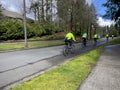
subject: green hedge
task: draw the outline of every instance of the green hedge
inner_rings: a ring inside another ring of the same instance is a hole
[[[11,40],[16,39],[14,40],[20,39],[24,39],[24,28],[23,21],[14,19],[3,19],[5,20],[1,20],[0,23],[0,40]],[[49,35],[57,31],[58,28],[56,28],[58,27],[50,23],[47,23],[43,25],[38,23],[28,23],[27,21],[27,36],[28,38],[35,37],[40,37],[44,35]]]

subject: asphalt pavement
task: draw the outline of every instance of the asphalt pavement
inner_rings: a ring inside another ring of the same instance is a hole
[[[97,64],[86,79],[82,84],[78,90],[120,90],[120,44],[116,44],[118,45],[113,45],[105,47],[104,51],[98,61]]]
[[[62,55],[63,45],[61,46],[48,47],[44,48],[40,48],[24,50],[8,52],[0,53],[0,90],[5,90],[15,85],[28,80],[45,72],[65,62],[66,61],[70,60],[78,55],[80,55],[89,51],[93,49],[94,49],[93,44],[94,43],[91,42],[87,43],[87,47],[82,49],[81,47],[80,49],[81,43],[78,43],[75,45],[76,49],[76,53],[65,57]],[[104,39],[100,39],[96,47],[101,45],[107,42],[106,41],[105,39]]]

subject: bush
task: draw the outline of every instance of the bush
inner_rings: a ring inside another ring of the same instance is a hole
[[[17,40],[20,39],[24,39],[24,28],[23,21],[14,19],[5,19],[4,21],[3,19],[1,23],[0,21],[0,41],[3,40],[15,40],[13,39]],[[53,24],[49,23],[44,24],[44,25],[37,23],[27,23],[27,28],[26,26],[27,30],[27,38],[36,37],[40,37],[44,35],[50,35],[58,31],[57,29],[59,28]]]

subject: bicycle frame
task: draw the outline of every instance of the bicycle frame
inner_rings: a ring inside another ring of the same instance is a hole
[[[70,54],[74,54],[74,45],[73,43],[71,47],[68,43],[68,45],[65,45],[64,49],[63,47],[63,55],[66,56]]]

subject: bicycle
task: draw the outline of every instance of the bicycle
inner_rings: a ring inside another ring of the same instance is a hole
[[[83,38],[82,41],[82,48],[85,48],[86,46],[86,38]]]
[[[96,46],[97,44],[97,38],[94,38],[94,42],[93,46]]]
[[[65,45],[64,49],[63,47],[63,55],[66,56],[70,54],[74,54],[75,50],[75,47],[73,43],[71,47],[69,43],[68,45]]]
[[[106,41],[108,42],[109,41],[109,37],[106,37]]]

